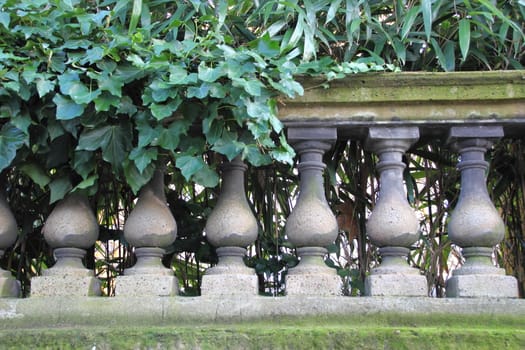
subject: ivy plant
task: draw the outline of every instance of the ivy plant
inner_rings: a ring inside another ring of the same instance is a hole
[[[291,163],[294,155],[283,134],[283,125],[277,117],[277,96],[292,98],[304,90],[296,80],[296,76],[324,72],[331,79],[352,72],[383,68],[382,64],[360,63],[336,63],[334,59],[312,61],[312,50],[306,43],[301,50],[297,46],[306,29],[285,32],[285,44],[275,35],[277,23],[258,22],[258,27],[249,27],[256,17],[265,16],[269,8],[230,1],[128,1],[118,0],[96,1],[63,0],[47,1],[4,1],[0,2],[0,145],[0,171],[14,164],[37,184],[50,190],[50,203],[59,200],[70,191],[96,192],[102,168],[109,167],[112,174],[127,183],[135,193],[150,180],[158,160],[171,163],[186,179],[208,187],[217,186],[218,178],[210,153],[222,154],[228,161],[237,156],[258,167],[275,161]]]

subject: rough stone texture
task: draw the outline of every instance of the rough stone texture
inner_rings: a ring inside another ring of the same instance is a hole
[[[124,235],[127,241],[135,247],[166,247],[170,245],[175,241],[177,233],[177,227],[176,222],[169,208],[166,203],[166,199],[164,191],[164,181],[162,171],[156,170],[154,176],[151,181],[141,189],[137,203],[126,220],[124,228]]]
[[[258,226],[257,221],[247,201],[244,185],[244,174],[247,168],[239,156],[231,161],[222,163],[222,179],[221,190],[217,204],[208,218],[205,229],[207,240],[215,247],[218,258],[218,265],[208,269],[202,279],[201,292],[202,296],[214,296],[241,295],[256,296],[258,292],[258,279],[253,269],[246,267],[243,258],[246,253],[246,247],[257,239]]]
[[[222,168],[222,178],[221,191],[216,205],[208,217],[205,228],[207,240],[215,247],[245,247],[251,244],[257,239],[258,227],[256,219],[248,203],[245,192],[244,183],[244,174],[247,168],[240,158],[241,157],[237,157],[230,162],[223,163]]]
[[[386,122],[393,122],[397,125],[408,125],[419,126],[422,137],[446,137],[450,125],[470,126],[497,123],[505,126],[505,134],[520,137],[525,129],[523,122],[525,106],[525,83],[523,71],[457,72],[446,73],[412,72],[354,75],[330,82],[330,88],[326,89],[320,79],[304,78],[305,94],[286,101],[279,107],[279,117],[287,127],[309,127],[313,128],[337,126],[338,138],[355,137],[363,138],[367,128],[373,125],[382,125]]]
[[[464,298],[518,298],[518,289],[517,280],[512,276],[506,276],[503,274],[485,274],[481,275],[455,275],[447,280],[446,293],[447,297]]]
[[[33,277],[31,280],[31,297],[64,296],[96,296],[101,295],[101,290],[100,281],[94,277],[90,277],[71,275],[51,275],[47,276],[43,276]]]
[[[465,315],[513,315],[523,317],[525,313],[525,299],[479,298],[451,298],[407,297],[315,297],[301,295],[281,297],[246,297],[236,296],[229,298],[222,296],[214,298],[208,297],[132,297],[96,298],[63,296],[20,299],[0,299],[0,328],[7,329],[25,327],[82,326],[124,325],[129,326],[153,325],[200,324],[220,322],[237,322],[247,320],[270,320],[274,322],[283,317],[320,316],[379,314],[391,313],[408,315],[415,314],[427,314],[429,318],[434,314]]]
[[[18,234],[18,230],[16,221],[7,203],[4,199],[2,194],[0,192],[0,259],[4,254],[4,250],[13,245],[17,238]],[[11,273],[0,268],[0,297],[17,297],[20,293],[20,283],[11,276]]]
[[[20,282],[18,281],[13,277],[6,271],[5,276],[0,270],[0,296],[1,298],[8,297],[18,297],[20,294]]]
[[[334,296],[341,295],[342,287],[342,282],[340,277],[331,269],[327,269],[326,273],[316,273],[294,274],[290,274],[286,276],[286,296]]]
[[[214,274],[210,274],[208,273],[202,277],[201,292],[202,296],[227,296],[229,295],[234,296],[245,295],[256,296],[258,293],[258,279],[255,273],[248,274],[234,273],[226,274],[228,273]]]
[[[131,275],[127,276],[118,276],[115,291],[115,296],[120,297],[156,296],[173,296],[177,295],[179,291],[177,278],[174,276],[152,275]]]
[[[79,194],[70,194],[58,203],[46,220],[42,231],[46,241],[51,247],[55,248],[70,247],[86,249],[93,245],[98,237],[98,224],[94,215],[90,207],[86,197]]]
[[[427,281],[424,275],[413,274],[373,274],[366,277],[365,284],[365,295],[370,296],[418,296],[422,297],[428,294],[427,289],[428,291]]]
[[[235,247],[220,247],[216,249],[219,259],[219,263],[214,267],[207,269],[206,274],[202,277],[201,292],[202,296],[233,295],[239,295],[256,296],[258,293],[258,279],[254,270],[245,266],[243,259],[246,252],[245,248]]]
[[[492,146],[492,141],[504,135],[503,128],[499,126],[484,126],[472,130],[460,127],[452,127],[449,136],[449,141],[452,148],[460,153],[460,160],[457,167],[461,173],[461,190],[457,204],[452,213],[448,226],[449,238],[453,243],[462,247],[462,253],[466,260],[464,265],[453,273],[447,282],[447,297],[518,297],[517,280],[512,276],[504,276],[504,270],[495,268],[492,262],[493,247],[504,239],[505,229],[504,223],[489,196],[486,184],[486,172],[489,164],[485,161],[485,152]]]

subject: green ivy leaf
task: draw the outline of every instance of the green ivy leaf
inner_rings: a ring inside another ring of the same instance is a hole
[[[157,148],[135,148],[130,152],[129,159],[134,160],[137,168],[141,175],[146,168],[146,167],[152,163],[152,160],[157,160],[158,152]]]
[[[48,80],[44,78],[37,78],[36,83],[37,91],[40,98],[41,98],[53,90],[56,84],[56,81]]]
[[[219,181],[219,177],[217,173],[207,165],[205,165],[205,166],[195,173],[193,177],[193,180],[197,183],[205,187],[209,187],[212,188],[218,185]]]
[[[125,176],[127,184],[131,187],[133,193],[137,194],[142,187],[149,182],[153,175],[155,170],[155,165],[151,164],[146,167],[141,174],[132,160],[126,159],[123,163],[124,176]]]
[[[75,151],[73,157],[73,168],[83,179],[87,179],[90,174],[94,171],[96,166],[93,152],[89,151]]]
[[[157,120],[161,120],[171,116],[178,108],[182,102],[182,99],[178,96],[170,102],[165,104],[151,103],[150,108],[152,114]]]
[[[130,123],[124,123],[121,125],[108,125],[82,133],[80,136],[77,150],[84,150],[93,151],[100,148],[102,151],[103,159],[112,164],[113,168],[118,171],[122,168],[122,162],[127,158],[127,154],[131,147],[132,134]]]
[[[72,185],[68,177],[64,176],[54,180],[50,183],[49,182],[50,194],[50,204],[51,204],[59,200],[63,199],[66,194],[72,189]]]
[[[41,187],[40,188],[44,189],[46,185],[50,183],[51,179],[42,168],[38,164],[34,163],[27,163],[20,166],[20,170],[32,179],[33,183],[34,182]]]
[[[158,141],[159,146],[165,149],[170,151],[174,151],[178,146],[180,141],[180,137],[186,133],[188,129],[191,124],[191,122],[187,120],[178,120],[171,123],[167,129],[162,129]]]
[[[82,181],[72,190],[73,192],[78,190],[87,189],[95,185],[96,185],[96,181],[98,180],[98,175],[95,174],[95,175],[90,176]]]
[[[56,118],[60,120],[68,120],[73,119],[80,116],[84,111],[85,107],[82,105],[76,103],[68,98],[63,96],[60,94],[56,94],[53,100],[56,106],[57,110],[56,114]]]
[[[255,144],[251,144],[249,145],[245,145],[242,152],[242,158],[247,160],[252,165],[257,167],[265,165],[270,164],[272,160],[268,154],[263,154]]]
[[[206,165],[202,158],[198,156],[190,156],[187,155],[176,158],[176,167],[180,169],[182,174],[187,181],[189,181],[191,177],[206,166]]]
[[[9,13],[0,11],[0,24],[2,24],[6,30],[9,30],[10,18],[10,17]]]
[[[214,82],[222,76],[224,75],[224,71],[221,66],[215,67],[216,68],[211,67],[207,67],[205,62],[201,62],[198,67],[198,78],[203,81],[206,82],[210,83]]]
[[[80,61],[81,64],[85,64],[87,63],[92,64],[96,62],[101,60],[104,57],[105,53],[103,48],[101,47],[96,47],[86,50],[84,58]]]
[[[0,131],[0,171],[1,171],[8,167],[14,159],[16,155],[17,150],[23,146],[26,141],[28,136],[22,131],[9,123],[5,123]]]

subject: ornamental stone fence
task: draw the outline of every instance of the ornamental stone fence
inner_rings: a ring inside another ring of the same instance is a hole
[[[247,167],[239,158],[223,165],[221,195],[206,224],[206,237],[216,249],[220,261],[202,277],[202,297],[178,298],[178,282],[173,272],[162,265],[163,248],[175,241],[177,225],[166,204],[162,172],[160,168],[151,182],[141,190],[136,206],[125,223],[124,236],[135,249],[136,264],[116,278],[116,296],[111,298],[100,298],[100,283],[82,263],[86,250],[97,241],[98,223],[85,198],[74,194],[67,197],[57,205],[45,223],[43,233],[48,244],[55,250],[56,264],[31,280],[31,297],[17,300],[19,284],[7,271],[0,271],[0,292],[3,299],[0,303],[0,318],[4,320],[27,319],[31,314],[54,315],[55,322],[68,322],[74,314],[85,320],[100,320],[99,307],[104,307],[109,317],[130,309],[120,307],[127,304],[145,320],[160,320],[190,312],[193,318],[245,317],[255,314],[264,315],[369,312],[390,310],[408,312],[415,311],[467,312],[477,309],[487,312],[505,312],[525,314],[525,301],[518,298],[517,280],[492,264],[492,250],[504,237],[505,227],[487,192],[485,175],[488,165],[483,156],[490,146],[502,137],[521,138],[525,136],[525,71],[493,72],[427,73],[384,73],[360,75],[330,82],[328,88],[320,87],[324,82],[305,79],[306,93],[301,97],[283,102],[279,114],[287,129],[287,135],[299,158],[300,194],[286,224],[286,236],[296,248],[301,262],[289,271],[286,280],[287,297],[275,298],[258,296],[257,275],[242,262],[247,248],[257,238],[257,223],[248,204],[244,188],[244,173]],[[338,230],[336,219],[326,201],[323,182],[323,155],[338,140],[362,140],[368,149],[378,156],[377,170],[380,175],[380,196],[367,222],[367,233],[371,243],[379,248],[382,263],[372,270],[365,282],[365,298],[341,297],[341,278],[323,263],[327,248],[336,238]],[[438,138],[460,155],[457,166],[461,174],[460,197],[450,216],[449,239],[461,249],[466,262],[448,278],[445,298],[442,302],[428,297],[426,278],[407,264],[408,248],[418,240],[418,222],[416,214],[407,201],[404,187],[402,155],[415,143]],[[17,225],[6,201],[0,198],[0,254],[12,245],[17,237]]]

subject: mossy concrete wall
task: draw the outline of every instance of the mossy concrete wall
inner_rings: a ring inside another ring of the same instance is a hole
[[[27,299],[0,299],[0,348],[105,349],[180,348],[223,349],[326,349],[330,348],[353,349],[492,349],[496,348],[515,349],[525,348],[525,299],[461,299],[357,297],[278,297],[232,298],[182,297],[111,298],[91,297],[35,297]]]

